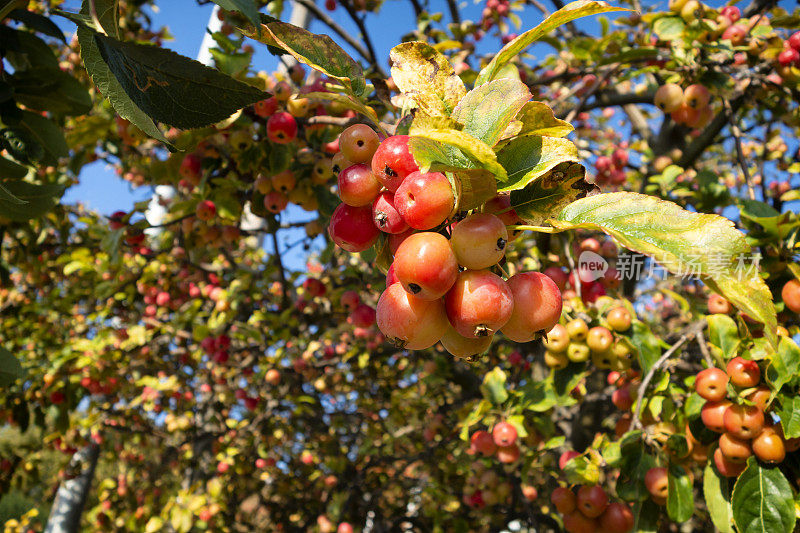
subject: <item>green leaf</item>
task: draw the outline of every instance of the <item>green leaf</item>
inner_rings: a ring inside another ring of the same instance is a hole
[[[684,522],[688,520],[692,517],[694,510],[694,506],[692,486],[692,482],[685,469],[681,466],[670,463],[668,470],[668,482],[667,511],[671,520],[678,522]]]
[[[25,372],[16,357],[6,349],[0,347],[0,386],[5,387],[10,386],[16,379],[24,376]]]
[[[23,205],[0,196],[0,217],[4,217],[14,221],[26,221],[40,216],[52,209],[60,198],[64,191],[64,186],[54,184],[40,185],[22,181],[6,181],[1,183],[4,190],[23,202]]]
[[[755,223],[762,227],[769,235],[779,236],[778,226],[781,215],[779,212],[766,203],[755,200],[745,199],[738,199],[740,215],[744,222],[750,221]]]
[[[564,473],[567,479],[570,484],[592,485],[599,483],[601,473],[599,467],[586,456],[582,455],[574,458],[567,462],[564,468]]]
[[[82,58],[86,69],[100,93],[107,98],[116,112],[123,118],[129,121],[149,136],[161,142],[173,151],[174,149],[153,121],[126,93],[122,86],[103,59],[94,38],[94,32],[87,28],[79,26],[77,32]]]
[[[42,67],[34,67],[26,70],[15,72],[9,79],[10,84],[14,87],[16,101],[32,109],[52,111],[58,113],[77,115],[88,113],[92,106],[92,101],[88,91],[79,81],[68,73],[56,68]]]
[[[516,119],[522,123],[522,127],[517,136],[529,136],[564,137],[575,130],[570,123],[556,118],[551,108],[546,103],[535,101],[526,103],[521,112],[517,115]]]
[[[258,7],[254,0],[212,0],[222,8],[228,11],[237,11],[246,17],[254,26],[258,26],[260,22]]]
[[[792,488],[778,467],[767,468],[761,466],[755,458],[751,457],[745,470],[738,478],[734,487],[731,501],[734,521],[739,533],[792,533],[796,520]]]
[[[484,142],[489,146],[493,146],[503,135],[510,123],[531,97],[530,91],[521,81],[506,78],[491,81],[468,92],[460,101],[454,110],[451,118],[464,125],[463,131]]]
[[[28,174],[29,170],[28,168],[4,157],[0,157],[0,180],[15,180],[24,178]]]
[[[685,28],[685,22],[679,17],[664,17],[657,20],[653,25],[653,30],[658,36],[660,40],[669,41],[680,39]]]
[[[640,533],[656,533],[658,530],[658,520],[661,513],[659,506],[649,498],[643,501],[638,501],[633,504],[632,509],[634,517],[634,526],[633,531]]]
[[[35,112],[24,111],[22,120],[14,129],[18,131],[27,141],[33,141],[40,145],[44,150],[44,154],[41,161],[46,164],[51,165],[56,165],[59,157],[65,157],[69,155],[69,149],[66,143],[62,130],[52,121]]]
[[[48,17],[23,9],[16,9],[9,14],[9,18],[15,20],[24,24],[27,28],[60,40],[66,44],[66,39],[60,28]]]
[[[696,275],[713,290],[719,293],[752,318],[765,324],[765,335],[773,346],[777,347],[777,320],[771,292],[757,272],[745,273],[738,263],[751,252],[744,235],[735,229],[731,221],[718,215],[689,212],[670,202],[631,192],[619,192],[592,196],[579,200],[566,207],[552,224],[559,229],[581,228],[599,230],[610,235],[622,246],[649,256],[673,273]]]
[[[617,495],[624,500],[631,502],[649,500],[649,494],[644,482],[645,476],[648,470],[656,465],[654,458],[648,454],[642,439],[642,433],[637,431],[624,436],[621,442],[620,478],[617,484]]]
[[[781,337],[779,342],[778,349],[771,357],[771,361],[767,369],[766,377],[771,384],[773,390],[777,392],[786,384],[798,376],[800,372],[800,348],[790,337]]]
[[[629,11],[629,9],[613,7],[604,2],[581,0],[568,4],[551,15],[536,27],[523,33],[504,46],[495,56],[486,67],[481,70],[475,83],[476,87],[496,78],[502,67],[534,42],[540,39],[558,27],[577,18],[603,13],[618,11]]]
[[[0,182],[0,205],[5,203],[13,205],[25,205],[27,202],[18,198],[10,191]]]
[[[446,57],[424,42],[407,42],[394,47],[390,53],[392,64],[391,72],[393,80],[402,93],[410,97],[423,113],[435,117],[449,117],[466,92],[463,81],[456,73]],[[488,80],[475,85],[481,85]]]
[[[800,397],[788,397],[781,398],[780,405],[780,409],[777,413],[786,438],[795,438],[800,437]]]
[[[577,148],[573,142],[567,139],[554,137],[531,136],[515,137],[503,146],[496,157],[507,173],[502,179],[498,179],[498,191],[512,191],[522,189],[538,178],[543,176],[562,163],[578,163],[580,159]]]
[[[94,38],[101,56],[128,96],[139,108],[156,121],[180,128],[197,128],[216,123],[227,118],[236,111],[265,97],[266,93],[198,62],[161,47],[121,41],[95,33]],[[107,95],[111,100],[114,95]]]
[[[522,409],[538,412],[544,412],[559,404],[558,398],[555,393],[552,382],[548,380],[535,381],[529,380],[526,385],[519,389],[522,394]]]
[[[638,351],[639,362],[643,372],[647,373],[652,366],[658,359],[662,353],[658,338],[653,334],[651,329],[645,324],[639,321],[635,321],[633,325],[633,333],[631,341]]]
[[[328,36],[315,34],[293,25],[278,21],[273,21],[262,25],[260,34],[256,35],[252,30],[242,30],[246,35],[265,44],[282,49],[304,64],[342,82],[346,88],[358,96],[362,96],[366,88],[362,67]]]
[[[18,8],[23,8],[27,5],[28,1],[26,0],[0,0],[0,21],[4,20],[11,12]]]
[[[466,133],[456,130],[435,129],[420,131],[412,130],[412,136],[409,144],[413,156],[423,172],[432,171],[455,172],[454,188],[456,195],[456,203],[459,210],[473,209],[496,195],[496,176],[500,173],[504,173],[504,169],[498,164],[494,153],[488,145]]]
[[[558,213],[569,204],[591,192],[599,189],[585,180],[585,169],[582,165],[574,163],[564,163],[552,169],[548,174],[537,178],[524,188],[520,190],[513,190],[510,197],[511,205],[524,222],[529,224],[540,225]]]
[[[713,347],[719,350],[726,360],[732,358],[737,354],[740,341],[739,336],[738,328],[734,320],[730,316],[719,314],[715,314],[707,316],[707,321],[709,325],[709,341]]]
[[[506,389],[506,375],[500,367],[496,367],[486,374],[480,388],[483,396],[485,398],[495,405],[500,405],[508,399],[508,393]]]
[[[718,529],[720,533],[734,533],[733,524],[733,517],[731,503],[731,488],[729,478],[720,475],[714,466],[713,461],[708,461],[705,468],[703,476],[703,489],[704,499],[714,526]]]

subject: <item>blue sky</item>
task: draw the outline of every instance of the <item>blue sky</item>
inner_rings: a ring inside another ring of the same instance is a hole
[[[134,190],[105,163],[99,162],[85,167],[80,177],[80,183],[68,191],[63,199],[65,203],[82,202],[90,208],[106,215],[118,210],[130,210],[135,202],[150,198],[153,192],[145,186]],[[211,3],[200,6],[193,0],[171,0],[159,2],[158,10],[151,13],[155,26],[167,26],[174,39],[164,45],[188,57],[197,57],[213,7]],[[370,14],[367,18],[367,26],[382,65],[387,70],[389,50],[416,24],[410,2],[406,0],[386,0],[378,16]],[[253,69],[271,72],[276,68],[277,59],[256,42],[251,42],[256,49]],[[471,0],[460,2],[462,19],[478,20],[484,2],[476,3]],[[338,24],[357,37],[358,31],[342,7],[329,14]],[[528,6],[522,13],[521,32],[541,22],[541,12]],[[487,37],[478,44],[478,51],[484,53],[497,51],[501,46],[497,38]],[[599,25],[597,16],[579,20],[577,26],[591,33],[597,33]],[[295,207],[284,214],[284,221],[309,220],[311,216]],[[292,252],[291,267],[302,269],[306,253],[299,246]],[[339,43],[341,39],[320,22],[314,21],[309,29],[313,32],[330,34]],[[430,0],[433,11],[439,10],[444,13],[445,22],[450,20],[444,0]],[[553,54],[551,47],[543,44],[532,48],[531,53]],[[285,243],[296,242],[303,232],[299,230],[286,235]],[[65,9],[78,11],[80,0],[66,0]],[[69,35],[74,31],[74,25],[65,21],[58,22]],[[288,20],[292,2],[287,1],[282,19]],[[666,1],[650,4],[666,9]],[[788,9],[792,9],[791,1],[781,0]],[[710,5],[722,5],[722,2],[709,2]],[[347,49],[355,58],[357,53]]]

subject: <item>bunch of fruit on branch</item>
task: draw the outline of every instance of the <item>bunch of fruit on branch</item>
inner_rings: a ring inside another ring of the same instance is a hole
[[[350,252],[362,252],[373,246],[383,232],[393,260],[387,274],[387,287],[377,303],[377,324],[384,335],[399,347],[412,350],[429,348],[440,341],[446,350],[456,357],[465,358],[482,353],[491,345],[494,335],[499,332],[515,342],[529,342],[553,328],[561,316],[562,304],[561,291],[551,278],[539,272],[519,272],[509,276],[501,266],[509,240],[507,225],[511,209],[503,206],[503,199],[495,199],[462,218],[453,217],[457,210],[453,187],[446,175],[440,172],[421,172],[409,148],[409,136],[399,135],[382,139],[367,125],[355,125],[343,131],[339,139],[340,154],[334,157],[334,171],[338,173],[338,193],[341,200],[330,221],[329,235],[338,246]]]

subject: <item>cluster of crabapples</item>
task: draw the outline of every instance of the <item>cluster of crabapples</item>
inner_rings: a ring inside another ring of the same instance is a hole
[[[505,421],[501,421],[493,426],[491,433],[485,430],[479,430],[473,433],[470,438],[470,445],[468,453],[472,455],[478,454],[484,457],[495,457],[500,463],[509,464],[516,462],[520,456],[520,450],[518,442],[518,433],[514,425]]]
[[[599,485],[582,485],[575,491],[567,487],[561,486],[553,490],[550,500],[557,512],[561,515],[565,530],[569,533],[626,533],[633,530],[634,524],[633,514],[629,506],[620,502],[610,502],[607,492]]]
[[[737,356],[731,359],[724,370],[714,367],[707,368],[698,373],[695,380],[695,390],[706,401],[701,410],[701,419],[706,428],[721,435],[713,459],[719,473],[727,477],[736,477],[744,470],[746,461],[752,454],[765,463],[779,463],[783,461],[788,451],[795,451],[800,448],[800,439],[785,439],[780,424],[774,424],[768,410],[771,393],[769,388],[761,383],[761,371],[757,362]],[[734,401],[728,400],[730,392],[735,392]]]
[[[710,105],[710,91],[702,84],[692,84],[684,90],[680,85],[673,83],[668,83],[659,87],[654,98],[654,104],[665,113],[669,113],[673,121],[691,128],[703,128],[710,122],[714,115],[713,111]]]
[[[334,157],[334,171],[338,173],[338,194],[343,203],[333,213],[329,226],[329,236],[339,247],[351,252],[361,252],[372,246],[383,231],[394,259],[387,273],[387,288],[378,301],[376,312],[379,329],[390,341],[403,348],[417,350],[428,348],[440,341],[447,351],[458,357],[469,357],[486,351],[498,330],[514,342],[528,342],[555,326],[561,315],[561,292],[553,280],[539,272],[520,272],[505,280],[491,270],[504,258],[509,237],[506,224],[514,224],[516,216],[498,197],[486,203],[484,212],[475,212],[454,223],[446,223],[456,207],[451,181],[441,172],[420,172],[409,148],[409,137],[400,135],[386,138],[382,143],[372,128],[358,124],[343,131],[339,139],[340,154]],[[498,216],[489,211],[505,211]]]
[[[581,363],[591,360],[595,367],[620,372],[631,369],[633,355],[631,345],[621,334],[630,330],[633,318],[628,308],[623,306],[615,306],[608,311],[602,321],[591,328],[583,318],[575,318],[563,324],[557,324],[546,334],[544,361],[547,366],[554,369],[563,369],[571,363]]]

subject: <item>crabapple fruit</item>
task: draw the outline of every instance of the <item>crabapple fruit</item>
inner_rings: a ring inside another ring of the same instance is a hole
[[[454,284],[445,296],[445,302],[448,319],[453,326],[462,336],[473,338],[492,335],[507,323],[512,313],[513,307],[513,294],[507,283],[500,277],[487,270],[468,270],[459,274]]]
[[[346,204],[340,204],[333,213],[328,229],[331,239],[341,248],[352,253],[364,251],[373,245],[380,233],[373,223],[372,216],[372,211],[370,207],[353,207]]]
[[[764,426],[765,420],[763,412],[755,406],[739,405],[731,405],[725,411],[723,417],[724,426],[726,431],[742,439],[753,439],[760,433]]]
[[[729,380],[728,376],[725,372],[718,368],[713,367],[705,369],[698,373],[695,382],[695,390],[700,396],[709,401],[716,402],[721,400],[726,397],[727,392],[726,388]]]
[[[406,290],[420,299],[431,300],[440,298],[448,292],[455,282],[459,273],[457,261],[447,238],[440,234],[432,232],[420,232],[412,235],[405,239],[396,252],[394,262],[395,274]]]
[[[341,171],[338,177],[338,193],[340,198],[345,204],[357,207],[371,205],[380,192],[382,186],[376,179],[369,166],[362,164],[355,164]]]
[[[468,358],[485,352],[493,342],[494,337],[493,335],[477,338],[469,338],[461,335],[449,324],[447,329],[440,340],[446,351],[455,357],[462,358]]]
[[[349,127],[342,132],[339,137],[339,146],[342,153],[346,158],[354,163],[369,163],[380,144],[379,138],[376,132],[371,128],[363,124],[357,124]]]
[[[408,144],[409,138],[406,134],[386,138],[377,149],[372,157],[371,166],[376,177],[390,192],[395,192],[407,176],[420,169],[410,152]]]
[[[374,223],[379,229],[385,233],[394,234],[402,233],[409,229],[409,227],[400,215],[394,205],[394,194],[388,191],[382,191],[374,201],[372,206]]]
[[[448,320],[442,300],[429,301],[420,299],[407,292],[400,283],[394,283],[385,290],[378,300],[376,318],[378,326],[382,333],[395,344],[405,349],[414,350],[419,350],[431,347],[438,342],[447,329],[448,325]]]
[[[742,388],[749,388],[757,386],[760,381],[761,374],[760,369],[756,361],[748,360],[737,356],[729,361],[726,367],[726,372],[732,384],[737,387]]]
[[[501,219],[492,214],[478,213],[467,217],[455,225],[452,231],[450,242],[459,264],[468,269],[477,270],[491,267],[496,264],[503,258],[508,240],[508,235],[505,225]]]
[[[298,129],[295,118],[289,112],[279,112],[274,114],[268,119],[266,127],[267,136],[270,141],[277,144],[287,144],[291,142],[296,138]]]
[[[413,172],[405,178],[395,193],[394,203],[398,211],[408,225],[419,230],[426,230],[431,229],[444,222],[453,210],[455,200],[451,184],[444,174],[437,172],[422,173],[418,172]]]
[[[562,307],[561,293],[553,280],[546,275],[536,272],[521,272],[513,276],[508,280],[507,284],[513,296],[513,307],[510,317],[502,329],[503,334],[515,342],[527,342],[532,340],[540,333],[549,331],[556,325],[561,315]]]

